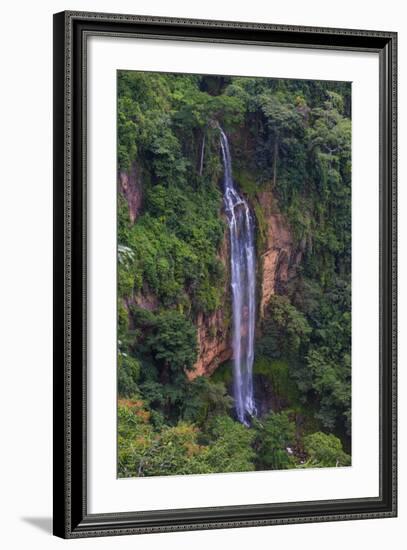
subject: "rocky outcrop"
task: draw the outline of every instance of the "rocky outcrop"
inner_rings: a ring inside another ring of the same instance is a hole
[[[127,201],[129,209],[129,216],[132,224],[134,223],[141,207],[142,199],[142,188],[140,171],[136,163],[134,163],[129,171],[120,171],[118,180],[119,190],[124,196]]]
[[[197,321],[198,359],[194,366],[194,370],[187,372],[188,378],[192,380],[198,376],[209,376],[215,371],[218,366],[232,357],[232,352],[229,335],[228,324],[225,320],[224,312],[223,308],[218,308],[213,314],[206,316],[199,314]]]
[[[273,197],[271,192],[266,191],[258,194],[258,200],[263,213],[265,224],[265,238],[264,251],[261,252],[260,259],[260,299],[259,310],[261,318],[264,315],[265,309],[270,300],[271,296],[277,293],[282,293],[287,283],[295,274],[296,269],[302,257],[302,251],[295,247],[293,238],[289,227],[283,215],[276,210]]]
[[[140,308],[145,309],[151,311],[158,309],[159,301],[157,297],[153,294],[149,292],[144,291],[143,293],[139,293],[133,297],[133,303]]]
[[[222,305],[214,312],[208,315],[199,314],[196,321],[197,331],[198,357],[193,369],[187,373],[190,380],[200,376],[210,376],[220,364],[230,359],[232,355],[230,327],[231,317],[231,310],[229,292],[229,286],[230,282],[229,277],[230,268],[229,263],[229,235],[226,230],[218,257],[224,266],[226,275],[223,287],[223,296],[221,300]]]

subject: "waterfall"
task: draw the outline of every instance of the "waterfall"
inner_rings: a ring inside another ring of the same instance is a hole
[[[204,134],[201,149],[200,164],[199,175],[202,176],[203,170],[204,159],[205,143],[205,136]]]
[[[221,147],[224,169],[224,204],[229,227],[231,260],[231,277],[233,328],[233,379],[236,414],[239,421],[244,424],[248,425],[248,419],[256,413],[253,391],[254,332],[255,326],[255,262],[254,239],[254,223],[248,204],[235,188],[232,172],[231,156],[227,137],[220,127]]]

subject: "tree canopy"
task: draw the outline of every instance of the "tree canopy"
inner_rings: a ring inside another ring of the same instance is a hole
[[[121,477],[316,467],[333,467],[350,465],[351,398],[351,83],[339,82],[119,71],[117,81],[118,181],[136,170],[140,203],[135,218],[130,216],[128,198],[119,185],[117,204],[118,261],[118,472]],[[222,312],[224,334],[231,336],[231,313],[228,266],[221,257],[227,255],[227,231],[222,200],[222,165],[219,140],[219,124],[228,135],[233,159],[233,176],[254,213],[256,228],[257,286],[261,287],[268,215],[258,198],[266,191],[273,196],[273,207],[284,219],[301,260],[293,275],[277,288],[261,314],[257,314],[254,379],[261,412],[248,428],[237,422],[234,412],[230,361],[220,365],[211,376],[195,376],[198,321]]]

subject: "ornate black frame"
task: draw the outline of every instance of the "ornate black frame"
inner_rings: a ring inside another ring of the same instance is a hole
[[[396,241],[397,113],[396,64],[397,34],[392,32],[272,25],[248,23],[78,12],[64,12],[54,15],[54,534],[64,538],[222,528],[355,519],[394,517],[397,513],[397,452],[396,397],[397,246]],[[373,498],[185,509],[125,513],[87,514],[86,425],[86,120],[86,37],[97,34],[181,40],[314,48],[377,52],[380,60],[380,231],[380,463],[380,497]]]

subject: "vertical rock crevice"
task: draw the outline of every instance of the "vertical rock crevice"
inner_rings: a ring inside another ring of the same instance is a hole
[[[141,173],[140,169],[134,161],[129,171],[120,171],[118,177],[118,184],[119,190],[125,198],[128,204],[129,212],[129,217],[132,224],[134,224],[142,204],[142,192]]]

